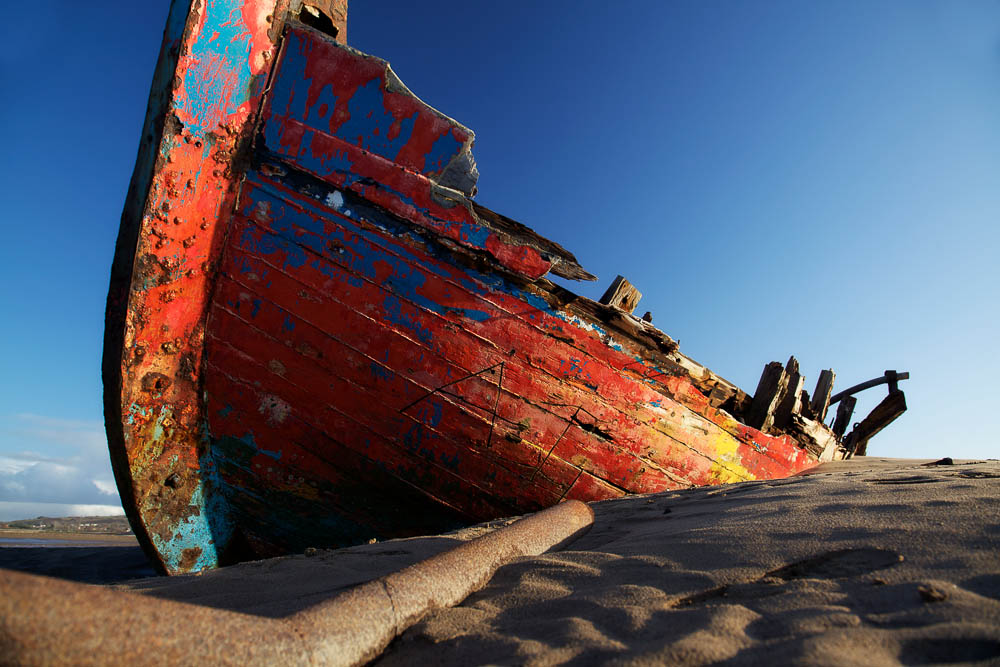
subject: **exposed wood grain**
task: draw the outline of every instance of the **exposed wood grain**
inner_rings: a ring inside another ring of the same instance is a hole
[[[811,405],[811,409],[816,419],[821,422],[825,421],[830,402],[831,393],[835,378],[835,372],[831,369],[821,370],[813,395]]]
[[[767,364],[763,371],[753,398],[746,420],[747,425],[765,432],[769,431],[773,424],[775,412],[788,385],[788,374],[780,362],[775,361]]]
[[[875,407],[869,415],[862,420],[848,436],[846,440],[848,448],[852,450],[855,455],[865,456],[869,440],[900,416],[907,410],[904,392],[898,390],[891,393]]]
[[[800,414],[795,414],[791,417],[788,429],[802,445],[821,461],[830,461],[843,456],[843,452],[839,445],[839,441],[823,423],[806,417]]]
[[[832,429],[837,438],[841,438],[850,424],[850,422],[857,400],[854,396],[847,395],[839,403],[835,420]]]
[[[600,303],[620,309],[630,314],[635,310],[642,296],[638,289],[622,276],[618,275],[600,299]]]
[[[801,393],[804,378],[800,373],[798,360],[792,355],[785,366],[785,372],[787,376],[787,384],[774,411],[772,428],[778,431],[783,431],[789,424],[792,414],[799,414],[801,404]]]

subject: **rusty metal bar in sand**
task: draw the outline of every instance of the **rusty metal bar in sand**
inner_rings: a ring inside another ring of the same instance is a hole
[[[566,544],[588,531],[593,522],[593,512],[585,503],[571,500],[525,518],[390,575],[362,585],[315,606],[285,618],[271,619],[0,569],[0,661],[4,664],[121,664],[144,665],[183,664],[269,664],[356,665],[376,657],[392,639],[431,610],[457,604],[485,585],[499,567],[520,556],[537,555]]]

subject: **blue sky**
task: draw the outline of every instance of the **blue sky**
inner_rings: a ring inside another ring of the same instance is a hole
[[[349,15],[349,43],[387,60],[416,94],[476,131],[481,203],[527,224],[571,250],[600,281],[571,288],[595,299],[619,272],[644,292],[640,307],[691,356],[752,393],[764,363],[797,355],[811,388],[821,368],[834,368],[841,388],[894,369],[910,371],[907,413],[871,443],[870,454],[900,457],[997,457],[996,394],[1000,231],[1000,3],[913,2],[849,2],[354,2]],[[53,2],[10,8],[1,30],[0,80],[9,102],[0,108],[5,145],[0,154],[4,241],[0,246],[0,313],[0,520],[117,504],[105,448],[99,372],[104,302],[117,226],[134,159],[168,3],[101,2]],[[857,420],[885,394],[880,388],[860,395]]]

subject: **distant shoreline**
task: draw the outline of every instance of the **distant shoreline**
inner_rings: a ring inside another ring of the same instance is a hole
[[[0,537],[18,539],[62,540],[66,541],[93,542],[103,543],[112,546],[134,546],[138,544],[134,534],[115,534],[95,532],[68,532],[44,530],[6,529],[0,528]]]

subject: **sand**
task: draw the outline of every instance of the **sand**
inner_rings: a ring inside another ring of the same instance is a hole
[[[956,462],[950,465],[926,465],[925,461],[862,458],[823,466],[810,474],[784,480],[744,483],[594,503],[596,521],[590,532],[560,552],[520,560],[501,569],[485,588],[453,608],[435,610],[396,639],[376,662],[381,665],[554,664],[903,664],[1000,662],[1000,462]],[[496,521],[448,535],[400,540],[250,563],[196,576],[132,579],[109,577],[118,589],[262,616],[282,617],[308,607],[354,585],[394,571],[503,524]]]

